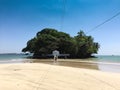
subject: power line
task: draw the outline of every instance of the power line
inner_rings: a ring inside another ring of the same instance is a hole
[[[61,21],[60,30],[64,29],[63,28],[63,25],[65,16],[66,8],[66,4],[67,0],[63,0],[63,5],[62,10]]]
[[[120,15],[120,12],[119,12],[110,18],[106,20],[100,24],[96,26],[90,30],[85,34],[87,34],[93,31],[99,27],[103,25],[113,19],[119,15]]]

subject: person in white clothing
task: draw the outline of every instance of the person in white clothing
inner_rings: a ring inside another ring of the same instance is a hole
[[[59,55],[59,51],[55,50],[52,52],[52,53],[54,57],[54,60],[56,63]]]

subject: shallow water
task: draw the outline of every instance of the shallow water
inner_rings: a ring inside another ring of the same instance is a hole
[[[13,63],[22,62],[28,57],[26,55],[22,54],[0,54],[0,63]]]

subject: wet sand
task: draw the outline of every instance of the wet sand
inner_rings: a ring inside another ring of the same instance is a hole
[[[65,66],[73,67],[80,68],[92,69],[99,70],[98,65],[97,63],[92,63],[92,62],[87,60],[86,58],[86,60],[78,59],[58,59],[58,60],[55,64],[53,59],[33,59],[32,62],[35,63],[41,63],[53,65],[54,63],[54,65]]]
[[[53,59],[33,59],[32,62],[35,63],[40,63],[49,64],[53,65],[51,64],[62,66],[66,66],[80,68],[91,69],[98,70],[106,72],[111,72],[120,73],[120,63],[114,63],[100,62],[94,60],[88,59],[58,59],[58,60],[55,64]]]

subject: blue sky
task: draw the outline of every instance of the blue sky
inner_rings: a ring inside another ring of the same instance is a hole
[[[54,28],[60,31],[62,31],[68,33],[72,36],[75,36],[81,29],[85,32],[87,32],[93,28],[111,17],[117,13],[120,12],[120,0],[65,0],[67,1],[61,0],[0,0],[0,53],[18,53],[22,51],[20,50],[26,46],[26,42],[35,36],[37,32],[45,28]],[[100,48],[98,54],[102,54],[106,55],[110,54],[116,55],[120,55],[120,15],[110,21],[106,23],[100,27],[91,32],[87,33],[87,35],[90,35],[94,37],[95,42],[99,42],[101,47]],[[65,6],[65,11],[64,8],[64,4]]]

